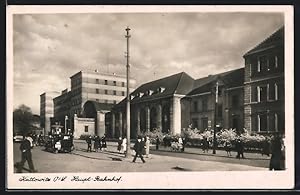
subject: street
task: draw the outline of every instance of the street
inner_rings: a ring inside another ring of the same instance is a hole
[[[268,170],[269,157],[263,156],[260,154],[245,154],[246,159],[238,159],[234,158],[235,152],[232,152],[232,157],[227,157],[224,151],[217,151],[217,155],[212,155],[211,152],[203,154],[201,149],[191,148],[186,148],[186,152],[182,153],[169,151],[168,148],[161,147],[160,151],[150,150],[150,158],[145,158],[146,162],[144,165],[139,158],[136,162],[132,164],[133,154],[128,158],[124,158],[124,154],[119,154],[116,148],[117,144],[114,142],[108,142],[107,152],[86,152],[87,145],[83,140],[74,140],[75,150],[71,153],[60,153],[56,154],[44,151],[44,147],[40,146],[34,147],[32,150],[32,156],[34,165],[39,173],[51,173],[55,172],[59,173],[64,172],[158,172],[181,171],[235,171]],[[14,163],[21,161],[21,156],[18,143],[14,143]],[[24,168],[28,168],[28,164],[26,162]]]

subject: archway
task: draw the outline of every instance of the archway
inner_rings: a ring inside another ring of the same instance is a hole
[[[150,111],[150,131],[152,131],[157,128],[157,111],[155,107],[152,107]]]
[[[162,132],[164,133],[168,133],[170,129],[170,109],[169,105],[165,105],[164,107],[163,105],[162,114]]]
[[[146,113],[145,109],[141,109],[140,112],[140,131],[141,133],[145,133],[146,131]]]

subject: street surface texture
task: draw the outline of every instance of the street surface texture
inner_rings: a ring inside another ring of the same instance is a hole
[[[71,153],[61,153],[55,154],[50,152],[44,151],[44,147],[37,146],[32,149],[32,156],[34,165],[39,173],[84,172],[158,172],[181,171],[245,171],[258,170],[267,171],[268,169],[269,157],[261,156],[261,154],[247,153],[245,155],[246,159],[237,159],[233,156],[237,154],[232,151],[232,157],[227,157],[226,152],[218,150],[217,154],[213,155],[211,149],[209,152],[204,154],[201,149],[191,148],[186,148],[186,152],[182,153],[178,152],[173,152],[168,148],[160,147],[160,151],[150,150],[150,158],[145,158],[146,163],[143,163],[138,157],[136,163],[132,163],[134,151],[129,158],[124,158],[124,154],[119,154],[116,149],[117,145],[115,142],[108,142],[107,151],[99,152],[86,152],[87,145],[84,141],[78,140],[74,140],[75,150]],[[14,163],[21,161],[21,155],[18,143],[14,143]],[[28,168],[28,164],[26,162],[24,168]]]

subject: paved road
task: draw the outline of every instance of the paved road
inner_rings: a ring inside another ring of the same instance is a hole
[[[139,158],[135,164],[131,162],[133,157],[125,159],[123,154],[117,154],[114,143],[108,143],[108,150],[113,152],[86,152],[86,144],[83,142],[75,142],[75,150],[71,153],[60,153],[56,154],[44,151],[44,147],[37,147],[33,148],[32,152],[34,164],[39,173],[68,172],[158,172],[181,171],[218,171],[263,170],[267,170],[267,168],[234,163],[219,162],[192,158],[185,158],[181,156],[179,157],[169,155],[153,154],[148,158],[146,158],[146,162],[144,165]],[[19,144],[14,143],[14,162],[20,161],[20,157]],[[28,167],[27,162],[24,167]],[[197,156],[203,156],[202,154]],[[186,155],[190,154],[183,154]]]

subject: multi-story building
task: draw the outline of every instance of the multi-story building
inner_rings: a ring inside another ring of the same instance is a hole
[[[196,128],[202,130],[214,128],[214,125],[217,125],[221,128],[225,128],[227,129],[232,128],[238,131],[242,130],[243,126],[243,86],[244,68],[233,70],[219,74],[213,75],[195,80],[194,89],[185,96],[181,101],[182,107],[182,128],[187,127],[191,124],[192,128]]]
[[[96,70],[94,71],[81,71],[77,73],[70,77],[71,81],[71,89],[69,92],[66,88],[61,94],[61,95],[54,98],[54,121],[64,125],[67,128],[74,129],[74,116],[76,113],[76,118],[85,117],[84,110],[84,106],[87,101],[92,101],[99,104],[103,104],[112,106],[120,102],[126,95],[126,76],[111,74],[101,73]],[[130,91],[133,91],[135,84],[135,80],[130,78],[129,85]]]
[[[284,125],[285,118],[284,112],[284,62],[284,27],[282,27],[255,47],[249,51],[243,56],[245,60],[244,97],[244,124],[245,128],[251,131],[263,133],[266,132],[284,132]]]
[[[51,127],[51,123],[50,119],[54,116],[54,109],[53,98],[54,98],[59,95],[59,92],[55,92],[54,91],[50,92],[46,92],[40,95],[40,127],[44,129],[44,134],[48,134],[50,131]]]
[[[284,133],[285,120],[284,97],[284,28],[282,27],[258,45],[249,51],[243,56],[245,60],[245,68],[238,69],[202,78],[195,80],[185,73],[180,73],[144,84],[137,88],[131,95],[131,135],[134,136],[143,132],[158,129],[165,133],[177,134],[180,133],[182,128],[186,128],[190,126],[203,130],[212,128],[215,126],[221,128],[233,128],[240,132],[244,128],[251,132],[267,133],[278,132]],[[111,119],[110,126],[111,132],[107,134],[113,136],[121,136],[125,134],[126,124],[125,115],[126,107],[125,100],[114,106],[110,115]]]
[[[144,84],[137,88],[131,95],[131,134],[133,137],[139,134],[156,129],[165,133],[180,134],[182,128],[186,128],[192,124],[193,128],[204,129],[210,129],[215,122],[215,117],[216,83],[218,83],[218,103],[217,122],[220,128],[231,128],[242,129],[243,123],[243,86],[244,68],[239,69],[195,80],[184,72],[180,73]],[[106,134],[113,136],[124,136],[126,133],[126,98],[114,107],[110,114],[112,132]]]

